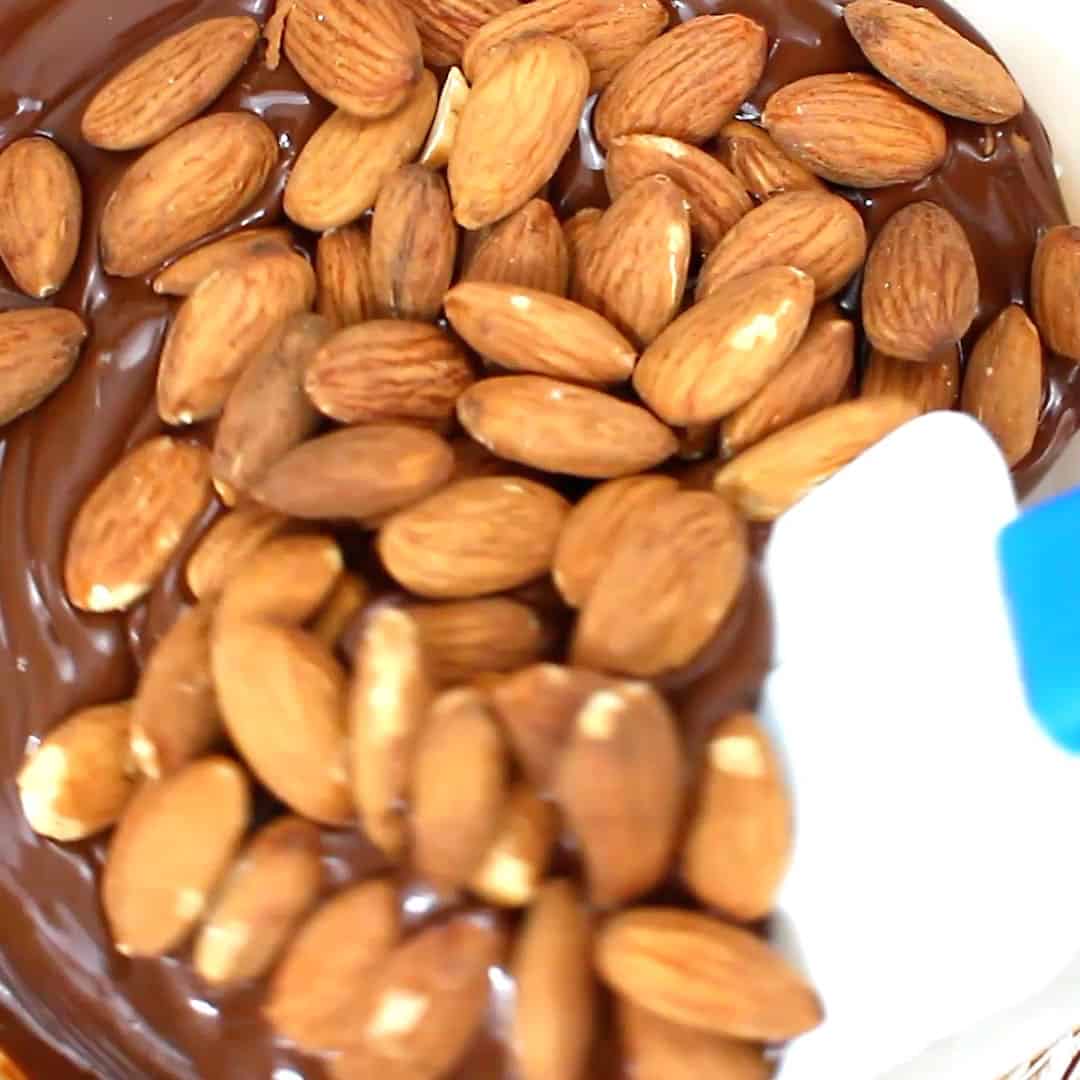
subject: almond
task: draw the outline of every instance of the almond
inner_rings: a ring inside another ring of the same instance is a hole
[[[165,569],[190,526],[201,515],[210,497],[209,456],[203,448],[161,435],[128,452],[100,481],[79,509],[69,535],[64,570],[66,592],[71,602],[81,610],[98,612],[127,610],[151,589]]]
[[[13,141],[0,154],[0,257],[18,288],[34,298],[47,297],[57,292],[68,276],[78,252],[82,219],[82,193],[78,177],[68,155],[51,139],[36,136]]]
[[[241,505],[219,518],[203,536],[188,560],[185,575],[186,586],[197,599],[205,599],[216,596],[235,572],[244,565],[250,555],[287,526],[289,520],[283,516],[252,503]]]
[[[782,150],[817,175],[835,183],[854,187],[873,188],[921,180],[937,169],[947,153],[947,136],[943,120],[885,82],[871,75],[847,73],[810,76],[779,89],[769,99],[762,118],[763,125]]]
[[[780,193],[803,190],[824,191],[825,187],[819,178],[784,153],[765,130],[748,121],[732,120],[721,129],[717,149],[718,158],[738,179],[744,189],[762,201]]]
[[[1025,103],[1020,89],[999,60],[947,25],[931,11],[891,0],[857,0],[843,9],[846,26],[874,67],[912,96],[943,113],[979,123],[995,124],[1010,120],[1021,112]]]
[[[251,797],[247,777],[240,767],[224,757],[207,757],[188,765],[165,780],[144,784],[127,807],[110,843],[102,875],[102,906],[116,949],[126,956],[159,956],[180,944],[204,913],[211,894],[223,876],[248,825],[251,811]]]
[[[287,815],[262,828],[242,852],[223,883],[194,945],[193,966],[200,976],[213,986],[229,985],[264,976],[290,938],[298,921],[316,901],[322,882],[319,829],[311,823]]]
[[[421,148],[435,112],[437,92],[435,77],[425,70],[409,99],[398,111],[380,119],[365,119],[340,109],[331,114],[308,140],[292,168],[284,195],[284,209],[290,219],[304,228],[320,231],[348,224],[373,206],[383,181],[399,167],[413,159]]]
[[[18,773],[17,784],[24,816],[32,829],[40,835],[64,842],[81,840],[110,827],[118,820],[135,789],[135,775],[129,750],[131,702],[123,702],[84,709],[70,715],[48,733],[34,749],[30,750]]]
[[[725,234],[753,205],[741,183],[714,157],[694,146],[665,136],[647,134],[623,135],[611,140],[605,170],[607,187],[613,199],[617,199],[635,182],[655,174],[666,175],[680,187],[689,205],[690,224],[695,243],[705,251],[711,250]]]
[[[319,519],[348,518],[361,520],[411,504],[444,484],[453,469],[453,456],[448,446],[437,434],[401,424],[373,424],[339,430],[300,445],[273,466],[253,492],[260,501],[290,516]]]
[[[639,908],[613,917],[599,934],[595,961],[603,980],[633,1003],[678,1024],[736,1038],[758,1041],[788,1039],[812,1029],[822,1021],[823,1012],[815,993],[779,954],[748,931],[726,925],[705,914],[666,908]]]
[[[461,279],[465,281],[496,283],[565,296],[568,284],[569,258],[563,230],[550,204],[542,199],[532,199],[521,208],[494,226],[481,242],[468,262]]]
[[[274,245],[249,256],[245,261],[227,267],[206,278],[184,302],[170,328],[161,355],[157,387],[158,412],[167,424],[188,424],[219,414],[244,368],[261,351],[289,317],[311,307],[315,293],[314,273],[304,255]]]
[[[372,317],[376,306],[370,266],[370,240],[368,234],[355,227],[344,227],[324,233],[318,240],[315,263],[317,283],[316,309],[335,330],[360,323]]]
[[[1035,321],[1049,349],[1076,362],[1080,362],[1080,305],[1075,294],[1075,284],[1080,277],[1080,227],[1060,226],[1048,230],[1041,238],[1035,252],[1031,277],[1032,307]]]
[[[447,165],[455,141],[460,120],[470,88],[459,68],[452,66],[446,74],[439,97],[434,119],[419,158],[420,163],[432,169],[442,169]]]
[[[725,455],[731,456],[780,429],[837,402],[850,384],[854,363],[855,330],[852,323],[841,317],[833,305],[822,305],[815,313],[803,339],[777,373],[747,401],[721,421],[720,435]]]
[[[572,883],[564,879],[544,884],[527,916],[515,947],[511,970],[516,984],[511,1040],[521,1080],[584,1080],[586,1069],[595,1033],[596,992],[591,967],[592,937],[590,918]]]
[[[818,485],[899,426],[918,415],[918,408],[906,400],[893,397],[876,397],[834,405],[777,432],[743,452],[717,471],[714,483],[715,489],[734,503],[746,516],[755,521],[773,520],[796,503]]]
[[[589,241],[604,212],[597,207],[586,207],[579,211],[562,225],[567,249],[569,274],[568,275],[568,290],[572,290],[575,285],[578,269],[588,248]]]
[[[280,800],[303,816],[324,824],[343,825],[352,816],[346,772],[345,705],[345,674],[326,648],[312,636],[294,627],[230,618],[217,621],[212,650],[214,682],[225,725],[235,747],[255,775]]]
[[[606,147],[619,135],[646,133],[672,137],[695,145],[715,136],[757,86],[765,69],[768,39],[763,26],[739,14],[697,16],[651,42],[623,66],[600,97],[595,114],[595,132],[600,143]]]
[[[62,308],[28,308],[0,312],[0,425],[5,424],[37,406],[68,378],[74,368],[88,329],[77,315]]]
[[[336,648],[345,632],[352,624],[356,616],[368,601],[370,594],[367,585],[358,575],[347,572],[342,575],[312,622],[311,633],[331,650]]]
[[[809,322],[814,300],[814,280],[795,267],[765,267],[726,283],[675,320],[643,353],[634,374],[634,387],[642,398],[656,413],[671,424],[695,424],[721,418],[749,400],[783,366],[801,340]]]
[[[1042,348],[1037,330],[1022,308],[1010,304],[981,336],[968,362],[964,378],[962,408],[984,425],[998,442],[1010,467],[1017,465],[1030,451],[1035,440],[1043,396]]]
[[[273,131],[260,119],[248,112],[223,112],[187,123],[147,151],[125,171],[104,209],[100,227],[103,266],[108,273],[123,277],[136,277],[156,268],[167,258],[229,223],[249,206],[262,189],[277,159],[278,147]]]
[[[914,405],[919,413],[952,409],[956,403],[960,389],[960,348],[956,344],[947,346],[931,359],[923,362],[912,362],[887,356],[876,349],[871,348],[862,382],[861,397],[890,395],[900,397]]]
[[[658,464],[672,455],[678,446],[674,434],[646,410],[597,391],[544,377],[527,375],[486,378],[463,393],[458,400],[458,418],[473,438],[498,456],[552,472],[597,478],[634,474]]]
[[[888,355],[908,361],[924,361],[943,348],[960,340],[970,328],[979,304],[979,278],[974,255],[964,230],[950,213],[932,202],[920,202],[908,205],[889,218],[875,240],[865,267],[862,291],[862,314],[866,335],[872,345]]]
[[[557,769],[555,795],[581,848],[585,864],[590,903],[601,908],[620,906],[653,889],[664,878],[673,849],[682,805],[683,758],[674,718],[663,699],[645,683],[625,683],[595,692],[585,701],[574,722],[573,731]]]
[[[222,92],[243,67],[258,40],[259,26],[247,15],[203,20],[187,29],[169,37],[127,65],[95,94],[82,116],[82,136],[94,146],[116,151],[139,149],[154,144],[203,111]]]
[[[743,585],[749,565],[748,543],[745,524],[726,502],[707,492],[678,492],[641,507],[625,523],[583,606],[575,633],[571,661],[581,665],[643,677],[657,675],[689,662],[718,630]]]
[[[503,12],[512,10],[518,6],[515,0],[404,0],[404,5],[413,16],[421,42],[425,61],[434,68],[445,68],[460,63],[465,45],[471,36],[489,21]]]
[[[268,245],[277,244],[286,249],[292,248],[292,235],[287,228],[258,227],[240,230],[203,245],[173,262],[153,279],[153,288],[156,293],[165,295],[188,296],[208,277],[216,271],[243,261],[249,256],[267,250]]]
[[[769,915],[790,860],[792,845],[792,810],[779,760],[768,736],[751,713],[739,713],[718,724],[709,737],[698,802],[683,848],[681,875],[700,901],[740,922],[752,922]]]

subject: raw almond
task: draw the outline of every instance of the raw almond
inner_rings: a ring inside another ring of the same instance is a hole
[[[103,266],[108,273],[123,277],[136,277],[156,268],[164,260],[227,224],[248,207],[262,189],[277,159],[278,147],[274,133],[262,120],[248,112],[223,112],[189,122],[145,152],[126,170],[104,209],[100,227]]]
[[[918,407],[905,400],[890,396],[870,398],[835,405],[779,431],[744,451],[717,471],[714,482],[715,489],[735,504],[743,514],[755,521],[773,520],[796,503],[812,489],[902,424],[918,415]]]
[[[104,912],[116,949],[126,956],[159,956],[178,946],[203,915],[211,895],[224,874],[250,821],[251,801],[248,778],[236,763],[222,757],[207,757],[188,765],[165,780],[144,784],[130,802],[112,838],[104,864],[101,889]]]
[[[462,277],[463,281],[495,283],[566,296],[569,268],[567,245],[562,228],[550,204],[542,199],[532,199],[521,208],[494,226],[476,249],[466,266]]]
[[[746,577],[749,559],[746,526],[728,504],[708,492],[675,492],[639,509],[624,525],[581,610],[573,642],[572,661],[583,666],[643,677],[657,675],[689,662],[714,635],[732,607]]]
[[[1060,226],[1048,230],[1041,238],[1035,252],[1031,277],[1032,307],[1035,321],[1049,350],[1080,363],[1080,303],[1076,295],[1075,286],[1080,277],[1080,226]]]
[[[438,87],[434,76],[425,70],[409,99],[397,112],[377,120],[360,118],[339,108],[318,128],[305,145],[293,167],[284,193],[284,210],[291,220],[304,228],[321,231],[348,224],[373,206],[383,181],[399,167],[413,159],[421,148],[435,112]]]
[[[722,418],[750,399],[783,366],[801,340],[809,322],[814,301],[814,280],[799,269],[787,266],[765,267],[726,283],[675,320],[642,354],[634,374],[634,386],[640,396],[660,417],[672,424],[694,424]]]
[[[891,0],[857,0],[843,9],[846,26],[874,67],[912,96],[943,113],[979,123],[999,124],[1020,114],[1025,101],[1019,88],[999,60],[947,25],[931,11]]]
[[[342,825],[350,818],[352,809],[346,774],[345,703],[345,674],[326,648],[313,637],[295,627],[231,618],[217,621],[212,648],[214,682],[225,725],[235,747],[254,774],[280,800],[303,816],[324,824]]]
[[[185,576],[187,587],[197,599],[204,599],[216,596],[235,572],[244,565],[251,554],[286,527],[288,519],[283,516],[252,503],[240,506],[219,518],[203,536],[188,560]]]
[[[597,207],[586,207],[579,211],[563,225],[564,234],[567,250],[569,268],[568,281],[568,291],[572,291],[576,281],[577,272],[588,246],[589,241],[604,212]]]
[[[668,136],[697,145],[716,135],[756,87],[764,71],[768,42],[764,27],[738,13],[695,17],[651,42],[623,66],[600,97],[595,114],[595,132],[600,143],[606,147],[619,135],[644,133]]]
[[[243,261],[249,256],[267,250],[267,245],[275,243],[286,249],[292,247],[292,236],[287,228],[260,227],[241,230],[201,246],[173,262],[153,279],[153,288],[156,293],[165,295],[188,296],[208,277],[216,271]]]
[[[763,201],[781,193],[802,190],[824,191],[825,187],[821,180],[810,171],[784,153],[765,130],[748,121],[732,120],[721,129],[717,150],[718,158],[738,179],[744,189]]]
[[[1037,330],[1022,308],[1010,304],[981,336],[967,364],[963,385],[962,408],[984,425],[996,439],[1010,467],[1017,465],[1031,449],[1036,435],[1043,396],[1042,348]]]
[[[699,148],[669,137],[649,134],[637,134],[614,137],[609,148],[605,168],[605,179],[612,198],[617,199],[633,184],[645,177],[660,174],[670,177],[683,192],[689,205],[690,223],[695,242],[703,250],[710,251],[725,234],[753,205],[742,185],[719,161]]]
[[[889,395],[901,397],[915,406],[920,413],[953,409],[960,391],[960,348],[956,345],[949,345],[930,360],[916,363],[887,356],[876,349],[871,349],[862,381],[861,396],[866,397]]]
[[[682,876],[696,897],[703,903],[740,922],[751,922],[769,915],[790,860],[792,845],[792,810],[781,767],[768,736],[751,713],[737,713],[718,724],[709,737],[698,802],[686,838],[682,856]]]
[[[376,305],[370,266],[370,242],[368,234],[355,227],[343,227],[324,233],[318,240],[315,263],[317,286],[316,309],[335,330],[360,323],[372,317]]]
[[[570,738],[558,766],[555,787],[556,797],[583,853],[590,903],[601,908],[620,906],[651,890],[664,878],[673,849],[682,805],[683,763],[682,752],[673,716],[663,699],[645,683],[623,683],[591,694],[576,716]]]
[[[122,702],[80,710],[70,715],[48,733],[36,748],[30,751],[16,778],[23,813],[31,828],[40,835],[64,842],[82,840],[112,826],[120,817],[135,789],[136,772],[132,766],[129,744],[131,702]]]
[[[0,257],[18,288],[34,298],[47,297],[57,292],[68,276],[78,252],[82,219],[82,193],[78,177],[68,155],[51,139],[35,136],[14,141],[0,153]]]
[[[498,456],[548,471],[600,479],[631,474],[653,467],[671,456],[678,446],[674,434],[646,410],[592,389],[540,376],[526,375],[484,379],[462,394],[458,402],[458,418],[471,436]]]
[[[155,437],[126,454],[97,485],[79,508],[68,541],[64,572],[66,591],[71,602],[81,610],[98,612],[127,610],[151,589],[165,569],[187,531],[203,511],[210,497],[209,454],[204,449],[167,436]]]
[[[871,75],[846,73],[811,76],[785,86],[771,95],[761,120],[781,149],[816,175],[845,186],[872,188],[917,181],[935,171],[945,158],[948,137],[942,119],[885,82]]]
[[[404,5],[413,16],[421,42],[425,61],[434,68],[445,68],[460,63],[466,43],[473,34],[489,21],[503,12],[517,8],[516,0],[404,0]]]
[[[311,823],[287,815],[262,828],[243,851],[225,879],[197,937],[193,952],[193,966],[200,976],[213,986],[231,985],[264,975],[287,943],[297,923],[316,900],[322,883],[319,829]]]
[[[799,974],[776,952],[750,932],[727,925],[705,914],[668,908],[640,908],[614,916],[599,933],[595,959],[602,978],[629,1001],[675,1023],[740,1039],[759,1041],[787,1039],[811,1030],[822,1021],[821,1003]]]
[[[351,626],[355,617],[368,601],[370,593],[366,583],[358,575],[346,572],[340,578],[311,624],[311,633],[331,650],[336,648],[346,630]]]
[[[37,406],[68,378],[74,368],[88,330],[79,317],[72,312],[59,308],[29,308],[0,312],[0,425],[5,424]]]
[[[154,144],[203,111],[221,93],[243,67],[258,40],[259,26],[247,15],[204,20],[169,37],[127,65],[95,94],[82,116],[82,135],[90,144],[112,151],[139,149]]]
[[[419,158],[420,163],[432,169],[446,168],[455,141],[460,119],[470,88],[459,68],[452,66],[446,74],[439,97],[434,119]]]
[[[865,267],[862,291],[862,314],[866,335],[873,346],[888,355],[908,361],[925,361],[942,349],[960,340],[971,326],[979,303],[979,281],[975,258],[964,230],[949,212],[932,202],[920,202],[908,205],[889,218],[875,240]]]

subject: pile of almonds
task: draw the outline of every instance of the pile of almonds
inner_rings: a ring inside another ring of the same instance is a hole
[[[518,987],[507,1039],[525,1080],[582,1078],[612,1014],[626,1059],[645,1080],[769,1075],[764,1047],[815,1027],[821,1007],[803,978],[748,928],[771,912],[791,848],[790,808],[778,759],[751,711],[717,716],[698,754],[661,680],[686,671],[726,629],[753,576],[747,521],[772,521],[820,482],[916,413],[963,403],[1016,463],[1032,448],[1042,401],[1042,345],[1080,362],[1080,228],[1054,228],[1040,242],[1032,273],[1032,319],[1016,304],[999,313],[959,370],[980,294],[975,260],[962,227],[942,206],[920,201],[897,211],[869,248],[860,213],[830,186],[873,188],[926,178],[946,157],[945,114],[990,124],[1018,115],[1024,100],[1002,65],[924,10],[890,0],[853,0],[842,16],[878,74],[817,75],[777,89],[758,123],[735,117],[768,63],[767,33],[743,15],[703,16],[669,30],[661,2],[443,0],[282,0],[265,30],[268,65],[287,60],[335,109],[301,151],[283,193],[288,223],[226,231],[262,191],[280,152],[272,131],[253,113],[203,112],[249,59],[261,32],[249,17],[206,20],[164,41],[109,80],[85,109],[83,137],[104,150],[139,151],[109,199],[99,235],[104,270],[181,298],[161,352],[156,397],[164,433],[128,451],[86,497],[71,527],[64,573],[69,600],[84,612],[125,612],[143,599],[189,543],[214,494],[228,508],[197,541],[184,569],[193,603],[154,649],[132,699],[83,710],[61,722],[29,755],[18,780],[27,820],[42,835],[73,842],[114,827],[100,883],[105,916],[118,951],[152,957],[182,948],[204,980],[222,987],[269,975],[265,1014],[280,1037],[325,1058],[334,1077],[442,1078],[455,1070],[487,1013],[490,968],[505,964]],[[30,297],[55,294],[76,258],[83,202],[75,169],[54,141],[33,136],[0,153],[0,259]],[[88,329],[70,310],[41,306],[0,314],[0,423],[31,410],[71,374]],[[543,196],[592,95],[612,205],[560,222]],[[329,831],[360,827],[386,871],[335,892],[324,881],[322,850]],[[418,879],[438,896],[439,918],[403,926],[404,887]],[[862,273],[861,328],[831,301]],[[857,397],[854,348],[861,331],[870,348]]]

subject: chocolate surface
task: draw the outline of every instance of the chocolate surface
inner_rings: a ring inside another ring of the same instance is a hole
[[[0,1044],[12,1050],[32,1077],[65,1080],[87,1073],[58,1059],[38,1038],[43,1034],[95,1075],[117,1080],[140,1077],[318,1079],[323,1070],[310,1059],[276,1046],[259,1015],[260,987],[211,994],[181,958],[129,961],[113,953],[102,925],[94,878],[105,848],[101,841],[65,847],[34,837],[20,813],[13,777],[28,745],[74,708],[130,695],[140,663],[185,601],[179,575],[187,550],[220,508],[211,508],[151,597],[127,617],[89,616],[72,610],[63,593],[61,567],[68,528],[82,497],[124,450],[160,430],[153,397],[157,355],[174,303],[154,294],[147,281],[106,278],[97,259],[97,228],[104,202],[133,155],[95,151],[78,137],[81,112],[102,81],[163,37],[211,15],[247,13],[265,21],[272,0],[0,0],[0,146],[33,132],[51,135],[72,155],[84,187],[86,211],[80,258],[57,302],[82,313],[92,330],[76,373],[56,396],[0,434],[0,925],[4,928],[0,950]],[[1016,122],[991,128],[950,120],[950,152],[944,167],[921,183],[852,196],[873,232],[903,203],[929,197],[948,208],[964,225],[978,260],[982,293],[976,333],[1009,301],[1025,301],[1031,254],[1040,229],[1066,220],[1043,127],[1029,110]],[[743,12],[763,23],[772,45],[766,76],[742,115],[754,118],[773,89],[802,76],[868,66],[843,25],[838,4],[822,0],[672,0],[678,19],[704,12]],[[704,732],[718,717],[755,697],[767,664],[769,635],[765,596],[756,580],[745,592],[731,621],[697,663],[666,681],[692,731]],[[262,47],[213,109],[249,109],[264,118],[279,136],[279,164],[261,199],[232,227],[280,219],[280,196],[288,166],[327,110],[285,63],[274,73],[262,67]],[[1036,447],[1017,473],[1022,488],[1034,483],[1076,428],[1077,367],[1052,357],[1048,359],[1047,398]],[[584,205],[606,203],[600,152],[587,133],[573,148],[552,186],[552,200],[563,217]],[[328,882],[336,885],[374,869],[371,852],[357,835],[345,831],[328,835],[324,850]],[[457,1074],[475,1080],[507,1075],[498,1047],[501,978],[493,977],[493,1021]],[[0,310],[29,303],[0,271]],[[922,1],[976,41],[978,35],[935,0]],[[589,1076],[617,1076],[607,1048]],[[842,300],[849,312],[857,308],[857,281]],[[417,889],[409,908],[423,910],[425,893]]]

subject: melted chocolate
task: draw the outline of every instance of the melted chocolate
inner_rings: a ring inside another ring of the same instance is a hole
[[[126,0],[88,5],[84,0],[0,0],[0,146],[37,131],[52,136],[73,156],[83,184],[87,208],[80,259],[57,302],[82,313],[92,329],[76,374],[53,398],[6,430],[0,443],[0,844],[0,1039],[35,1080],[65,1080],[90,1074],[115,1080],[149,1077],[225,1080],[261,1076],[284,1080],[323,1076],[319,1063],[276,1045],[260,1017],[261,987],[211,994],[181,958],[129,961],[113,953],[103,928],[94,881],[105,846],[99,841],[64,847],[38,838],[25,826],[12,779],[27,747],[75,707],[129,696],[141,661],[186,601],[180,581],[183,551],[154,593],[128,617],[87,615],[72,610],[63,593],[61,567],[68,526],[84,495],[123,450],[159,430],[153,395],[158,350],[174,304],[154,294],[147,281],[106,278],[96,256],[101,208],[132,156],[96,151],[79,138],[79,118],[101,81],[167,35],[212,15],[248,13],[265,21],[272,0]],[[1040,230],[1066,220],[1043,127],[1029,110],[1015,122],[990,128],[952,120],[949,160],[925,182],[869,193],[849,192],[873,234],[896,208],[913,199],[931,198],[950,209],[964,225],[978,259],[983,296],[973,335],[1009,301],[1024,301],[1031,255]],[[753,119],[774,88],[808,74],[867,68],[840,17],[840,6],[827,0],[671,0],[677,19],[705,12],[743,12],[764,24],[772,44],[767,75],[742,114]],[[694,664],[665,681],[692,733],[703,733],[724,713],[753,703],[768,663],[770,634],[764,592],[755,577],[717,638]],[[279,164],[261,199],[230,227],[280,219],[280,193],[290,162],[328,110],[284,63],[276,73],[264,70],[260,49],[214,109],[248,109],[263,117],[279,136]],[[1035,482],[1077,427],[1077,367],[1050,357],[1044,411],[1036,446],[1017,474],[1022,488]],[[551,196],[563,217],[584,205],[605,205],[601,153],[591,137],[587,111],[580,135],[552,184]],[[508,1073],[497,1041],[505,1021],[505,979],[493,977],[493,1020],[457,1073],[472,1080],[493,1080]],[[379,869],[374,855],[357,834],[328,831],[324,849],[328,884],[335,886]],[[600,1046],[592,1078],[619,1076],[612,1046]],[[0,270],[0,310],[27,304]],[[937,0],[922,0],[972,39],[982,39]],[[187,549],[221,508],[214,506],[189,537]],[[849,312],[858,308],[856,282],[842,301]],[[409,907],[424,908],[426,892],[418,885]],[[61,1062],[49,1042],[83,1066]]]

